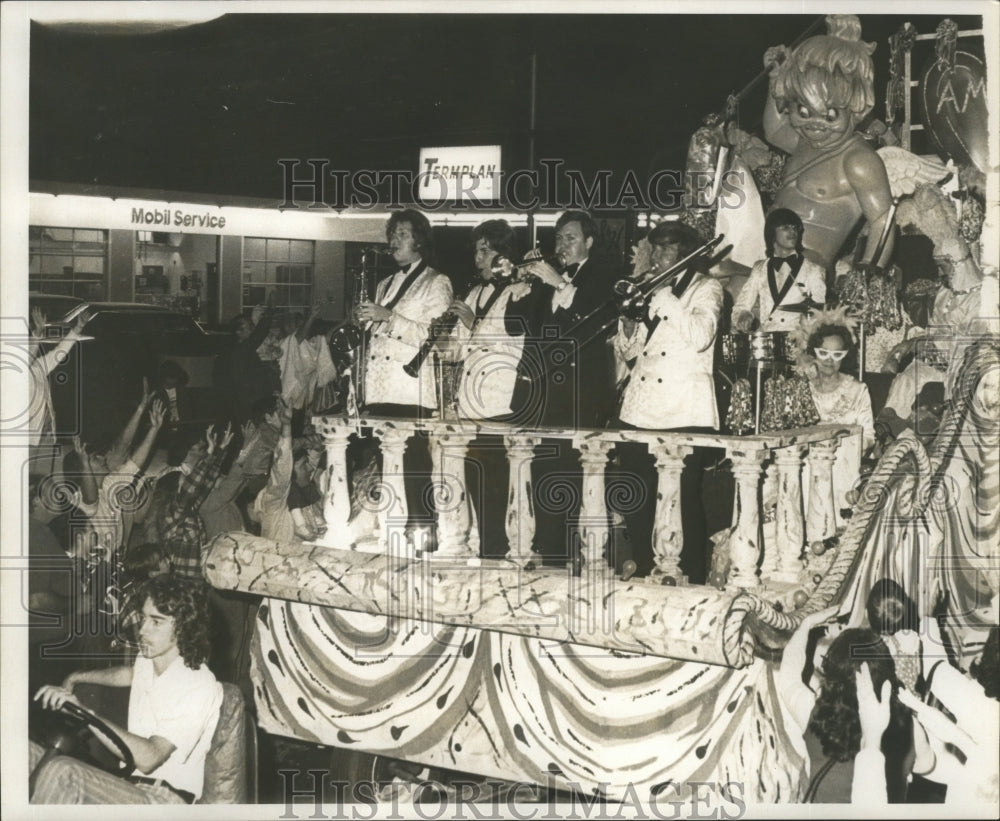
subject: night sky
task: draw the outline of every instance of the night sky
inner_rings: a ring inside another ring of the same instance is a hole
[[[229,15],[198,25],[149,33],[126,29],[119,33],[72,24],[32,24],[30,68],[30,176],[33,181],[92,184],[279,199],[282,192],[280,158],[328,158],[334,169],[416,169],[418,146],[501,143],[506,171],[526,166],[529,157],[530,55],[537,52],[537,114],[535,158],[557,158],[589,177],[605,167],[618,177],[630,169],[642,180],[659,168],[683,168],[688,139],[706,114],[723,109],[727,95],[739,90],[759,72],[766,47],[791,42],[819,18],[813,15],[280,15]],[[888,74],[888,38],[907,19],[922,32],[933,32],[941,16],[861,16],[865,40],[876,41],[877,116],[884,117],[884,87]],[[741,104],[738,121],[747,130],[758,130],[764,83]],[[980,27],[979,18],[955,18],[961,27]]]

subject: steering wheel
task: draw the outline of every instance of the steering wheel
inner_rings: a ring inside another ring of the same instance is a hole
[[[60,754],[72,756],[115,775],[125,775],[135,770],[135,761],[131,750],[121,737],[98,716],[70,702],[65,702],[59,710],[49,710],[41,707],[33,702],[30,714],[29,737],[46,748],[45,753],[29,776],[29,797],[33,794],[36,778],[42,767],[49,759]],[[95,731],[100,732],[116,749],[118,757],[113,756],[94,735]]]

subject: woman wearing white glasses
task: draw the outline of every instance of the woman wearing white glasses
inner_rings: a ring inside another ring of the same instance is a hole
[[[846,496],[858,479],[862,455],[871,448],[875,440],[873,414],[869,392],[864,383],[845,372],[855,368],[854,360],[857,350],[850,322],[835,312],[820,312],[809,327],[805,355],[812,360],[807,370],[812,398],[823,424],[860,425],[863,433],[843,438],[837,451],[833,469],[833,485],[837,527],[845,524],[844,510],[851,508]]]

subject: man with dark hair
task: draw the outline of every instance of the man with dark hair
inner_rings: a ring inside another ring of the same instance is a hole
[[[71,673],[60,686],[48,685],[39,689],[33,698],[49,709],[58,709],[67,702],[83,707],[72,692],[78,683],[130,688],[127,730],[102,716],[102,720],[121,738],[133,755],[139,775],[119,777],[64,755],[46,760],[38,771],[33,804],[139,804],[193,803],[202,793],[205,760],[218,719],[223,689],[206,665],[210,646],[208,591],[206,584],[165,574],[151,578],[138,592],[143,603],[139,640],[140,655],[133,665]],[[45,753],[40,744],[30,743],[30,762],[33,770]],[[98,735],[107,748],[117,753],[115,745]]]
[[[714,345],[723,299],[723,289],[719,281],[700,272],[697,258],[657,287],[648,300],[647,314],[642,322],[622,318],[614,344],[624,361],[636,360],[621,399],[619,418],[620,427],[658,430],[717,431],[720,421],[714,394],[713,363]],[[643,443],[624,442],[617,447],[623,472],[636,483],[642,502],[623,511],[635,552],[633,557],[641,574],[662,573],[664,564],[669,565],[665,545],[653,545],[657,479],[653,457]],[[704,451],[696,450],[686,457],[681,479],[681,504],[684,538],[680,567],[692,582],[705,581],[707,538],[704,508],[701,497]],[[677,221],[657,225],[649,234],[655,275],[667,271],[701,244],[696,232]]]
[[[514,256],[514,232],[505,220],[493,219],[479,224],[473,229],[474,261],[478,278],[466,298],[453,301],[451,310],[458,316],[455,333],[460,347],[461,375],[457,393],[458,416],[481,422],[524,423],[522,409],[514,404],[515,389],[528,323],[523,311],[527,302],[511,303],[513,288],[493,272],[494,258],[499,255],[511,260]],[[509,471],[502,434],[482,430],[468,447],[466,473],[470,497],[477,513],[481,554],[490,558],[502,558],[508,550],[505,521]]]
[[[822,307],[826,300],[825,271],[821,266],[805,258],[802,244],[803,226],[801,218],[788,208],[773,210],[766,218],[764,234],[767,258],[755,263],[733,306],[733,327],[743,333],[751,331],[755,314],[759,321],[759,330],[767,332],[793,330],[806,314],[794,307],[808,300]]]

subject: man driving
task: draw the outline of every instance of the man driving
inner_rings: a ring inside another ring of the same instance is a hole
[[[117,776],[62,754],[41,763],[32,802],[38,804],[139,804],[194,803],[202,794],[205,759],[217,724],[223,695],[221,685],[206,665],[210,646],[208,588],[203,581],[184,579],[169,574],[152,577],[139,592],[136,601],[142,601],[138,657],[133,665],[71,673],[61,685],[43,685],[33,697],[45,708],[57,710],[68,702],[83,708],[72,691],[78,683],[130,688],[126,729],[104,717],[98,716],[125,743],[134,758],[137,774]],[[33,741],[30,746],[30,766],[33,771],[43,757],[44,749]],[[115,744],[98,732],[100,742],[121,757]]]

